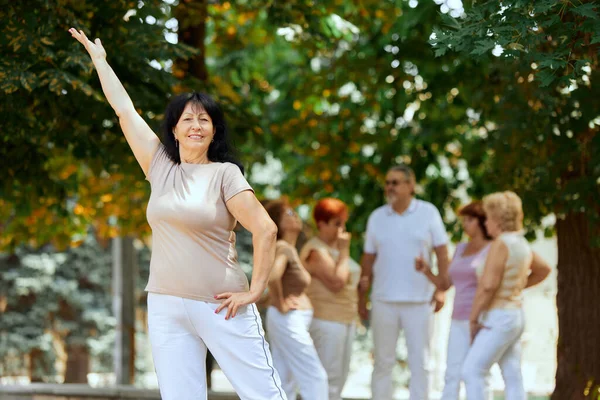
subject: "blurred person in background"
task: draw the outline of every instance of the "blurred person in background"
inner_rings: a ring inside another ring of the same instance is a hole
[[[521,366],[521,336],[524,331],[524,316],[522,306],[522,294],[524,289],[535,285],[543,281],[551,271],[550,267],[537,253],[533,252],[523,234],[523,217],[522,202],[518,195],[510,191],[489,194],[483,198],[483,206],[487,216],[486,223],[487,231],[493,238],[486,261],[477,268],[479,280],[470,315],[470,328],[472,343],[463,365],[462,373],[468,400],[476,400],[483,399],[487,390],[486,379],[493,364],[498,363],[505,383],[505,400],[525,400],[527,396],[524,387]]]
[[[307,293],[312,303],[314,311],[310,332],[321,361],[327,373],[329,385],[329,400],[342,400],[341,394],[348,375],[358,315],[358,299],[357,288],[360,275],[360,266],[350,258],[350,233],[346,232],[345,227],[348,216],[348,209],[345,203],[335,198],[326,198],[317,202],[314,208],[313,215],[318,231],[317,235],[308,240],[300,250],[300,259],[312,277]]]
[[[327,374],[320,360],[309,332],[313,316],[313,307],[306,293],[312,277],[302,264],[295,246],[303,225],[300,218],[285,199],[267,202],[266,209],[278,229],[275,260],[269,283],[269,306],[267,310],[266,325],[273,356],[274,364],[281,378],[283,387],[289,400],[296,400],[298,388],[302,399],[328,400]]]
[[[372,398],[376,400],[393,399],[392,369],[396,364],[396,349],[400,331],[404,331],[407,346],[410,375],[409,391],[411,400],[429,399],[430,381],[430,344],[433,331],[434,313],[442,308],[444,301],[444,292],[449,286],[448,269],[447,234],[439,211],[433,204],[415,198],[415,174],[406,164],[390,168],[385,177],[385,193],[387,204],[374,210],[368,219],[363,256],[361,262],[361,279],[359,285],[359,313],[364,320],[368,318],[367,304],[369,291],[372,305],[371,318],[374,346],[374,367],[372,375]],[[415,270],[415,259],[421,256],[430,266],[432,251],[436,254],[439,276],[442,283],[439,290],[421,273]]]
[[[469,240],[465,242],[458,243],[449,268],[450,284],[455,287],[455,295],[447,351],[447,360],[444,389],[440,400],[458,400],[460,391],[462,365],[467,354],[471,343],[469,323],[469,319],[478,281],[476,270],[477,266],[485,262],[491,241],[485,225],[486,217],[481,201],[474,201],[463,207],[458,212],[463,230]],[[417,271],[422,272],[437,287],[443,289],[446,283],[437,275],[432,272],[429,264],[423,258],[417,257],[415,265]],[[491,392],[487,386],[486,395],[482,400],[491,398]]]

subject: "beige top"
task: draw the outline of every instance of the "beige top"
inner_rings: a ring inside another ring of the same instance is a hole
[[[313,305],[314,311],[313,317],[319,319],[343,323],[352,323],[358,319],[358,302],[357,287],[360,276],[360,267],[355,261],[350,258],[349,261],[350,275],[348,281],[343,289],[336,293],[329,290],[321,280],[317,278],[313,278],[309,287],[307,293]],[[311,252],[316,251],[322,252],[323,255],[330,256],[333,260],[337,262],[339,255],[339,250],[332,248],[317,237],[314,237],[305,244],[301,250],[300,255],[302,262],[306,262]]]
[[[237,166],[231,163],[190,164],[186,163],[176,164],[166,154],[164,146],[160,145],[151,163],[147,178],[151,184],[151,194],[147,210],[147,218],[152,230],[152,249],[149,280],[145,291],[216,303],[221,302],[213,297],[224,292],[249,291],[248,279],[237,262],[236,236],[233,230],[237,222],[226,207],[226,201],[243,191],[252,189]]]
[[[300,261],[297,250],[289,243],[283,240],[278,240],[276,244],[276,257],[282,254],[286,254],[288,261],[284,272],[281,278],[284,299],[294,296],[297,303],[297,309],[304,310],[308,310],[312,309],[311,302],[306,294],[306,290],[310,283],[311,279],[310,274],[306,270]]]
[[[508,251],[508,258],[505,267],[501,283],[492,300],[489,309],[519,309],[522,305],[522,292],[526,285],[533,256],[531,248],[521,232],[504,232],[499,237],[507,247]],[[477,269],[477,275],[481,277],[484,267],[483,262]]]

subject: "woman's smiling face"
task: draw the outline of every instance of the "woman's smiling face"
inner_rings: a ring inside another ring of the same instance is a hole
[[[174,134],[182,150],[192,153],[201,154],[207,152],[210,144],[213,139],[215,132],[211,117],[200,104],[193,103],[189,102],[185,107],[183,112],[179,120],[174,128]]]

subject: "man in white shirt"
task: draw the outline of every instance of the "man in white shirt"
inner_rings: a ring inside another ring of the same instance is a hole
[[[404,330],[408,351],[408,363],[411,374],[409,387],[411,400],[429,400],[429,353],[431,336],[433,331],[433,315],[443,306],[444,292],[436,290],[424,275],[415,270],[415,258],[421,256],[431,264],[431,253],[435,250],[439,273],[449,284],[448,269],[447,234],[440,214],[436,207],[430,203],[414,198],[415,175],[409,167],[402,165],[391,168],[386,175],[385,190],[387,204],[376,209],[369,217],[362,261],[361,281],[359,287],[359,311],[363,320],[368,318],[367,304],[369,291],[372,284],[371,299],[371,322],[374,344],[374,367],[371,383],[373,400],[391,400],[393,395],[392,369],[396,363],[396,347],[400,331]]]

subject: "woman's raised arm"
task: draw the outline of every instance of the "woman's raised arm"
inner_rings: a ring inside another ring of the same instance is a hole
[[[122,84],[106,60],[106,52],[101,43],[100,39],[97,39],[93,42],[88,39],[84,32],[71,28],[68,32],[83,45],[89,54],[91,58],[99,77],[103,91],[109,103],[117,115],[126,139],[143,171],[147,175],[151,160],[158,147],[159,141],[157,136],[137,112],[130,98]]]

